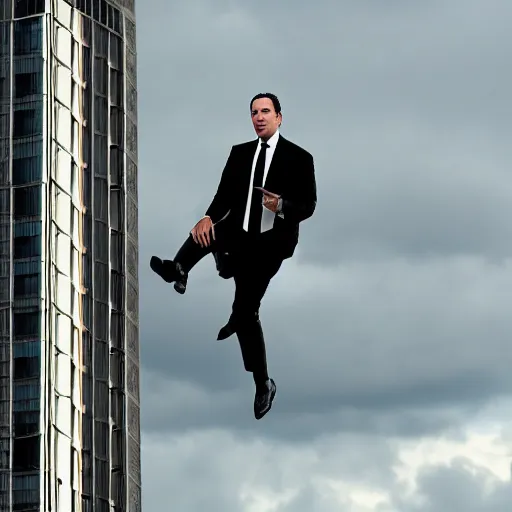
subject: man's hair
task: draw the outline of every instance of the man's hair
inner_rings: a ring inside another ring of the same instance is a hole
[[[250,108],[252,111],[252,106],[255,100],[263,98],[267,98],[271,100],[273,104],[276,114],[282,113],[281,112],[281,106],[279,100],[275,94],[269,93],[259,93],[253,97],[250,103]]]

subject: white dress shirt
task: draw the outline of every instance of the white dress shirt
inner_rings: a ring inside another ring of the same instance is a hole
[[[256,164],[261,148],[261,143],[263,142],[260,138],[254,155],[252,166],[245,216],[244,215],[243,230],[248,231],[249,220],[252,197],[254,175]],[[266,142],[269,146],[266,150],[263,183],[263,188],[265,188],[265,184],[269,169],[275,150],[279,135],[279,130],[277,130],[271,138]],[[261,222],[261,232],[267,231],[273,228],[275,213],[263,206],[263,203],[261,206],[263,210]],[[263,198],[263,194],[261,194],[262,200]]]

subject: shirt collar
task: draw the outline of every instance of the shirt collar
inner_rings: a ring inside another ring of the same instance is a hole
[[[275,133],[273,135],[267,142],[267,143],[270,147],[274,149],[277,143],[280,134],[278,128]],[[260,137],[259,139],[260,145],[262,141]]]

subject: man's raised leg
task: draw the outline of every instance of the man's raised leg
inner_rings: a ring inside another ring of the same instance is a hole
[[[212,252],[214,241],[210,246],[202,247],[194,241],[190,234],[176,254],[173,260],[163,260],[155,256],[151,257],[150,265],[153,271],[162,277],[165,281],[170,283],[175,282],[174,287],[177,292],[181,294],[185,294],[188,278],[188,274],[193,267],[204,257]]]

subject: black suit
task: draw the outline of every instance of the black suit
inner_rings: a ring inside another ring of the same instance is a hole
[[[285,259],[293,255],[299,236],[299,223],[313,215],[317,199],[313,155],[279,135],[276,147],[264,186],[264,188],[283,197],[283,217],[276,215],[273,229],[263,234],[272,239],[276,251]],[[230,211],[225,223],[230,225],[225,227],[237,235],[241,230],[246,207],[253,159],[259,139],[253,141],[233,146],[223,172],[217,192],[212,202],[206,212],[215,224]]]
[[[189,237],[175,257],[187,273],[201,259],[211,252],[226,251],[231,254],[236,291],[230,322],[234,327],[238,337],[246,370],[266,377],[266,365],[265,346],[259,316],[260,304],[270,281],[279,269],[284,259],[292,257],[299,238],[299,223],[313,215],[317,200],[314,164],[312,155],[303,149],[279,135],[265,183],[264,188],[283,197],[282,213],[275,215],[272,229],[255,235],[243,231],[243,222],[246,211],[253,159],[260,139],[233,146],[225,167],[216,194],[206,212],[215,225],[216,240],[210,247],[202,248]],[[256,196],[262,201],[262,193]]]

